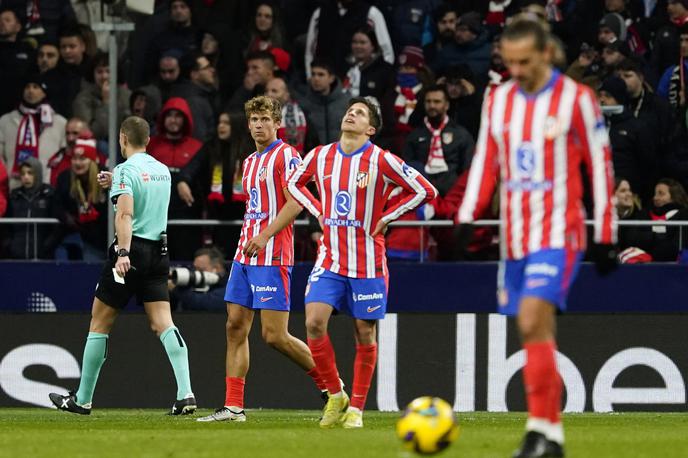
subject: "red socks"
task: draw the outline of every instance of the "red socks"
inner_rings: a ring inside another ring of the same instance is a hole
[[[233,406],[238,407],[243,409],[244,405],[244,393],[245,379],[237,377],[226,377],[226,391],[225,406]]]
[[[552,423],[558,423],[561,406],[562,382],[556,366],[555,355],[555,345],[552,341],[523,344],[526,351],[526,363],[523,371],[529,417],[549,420]]]
[[[328,335],[327,334],[322,337],[313,339],[309,338],[306,340],[309,347],[319,375],[326,388],[330,394],[335,394],[341,391],[341,385],[335,359],[335,353]]]
[[[373,374],[375,370],[377,357],[377,343],[368,345],[356,345],[356,353],[354,365],[354,373],[352,389],[351,406],[363,411]]]
[[[318,389],[322,391],[327,389],[325,384],[321,377],[320,376],[316,366],[314,366],[311,370],[307,371],[307,375],[311,377],[316,385]]]

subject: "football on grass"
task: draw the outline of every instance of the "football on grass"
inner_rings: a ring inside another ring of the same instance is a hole
[[[440,398],[427,396],[414,399],[407,407],[402,416],[398,421],[396,427],[397,434],[406,449],[422,454],[434,454],[447,448],[459,435],[459,427],[451,405]]]

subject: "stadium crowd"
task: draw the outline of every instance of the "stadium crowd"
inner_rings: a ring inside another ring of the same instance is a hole
[[[106,254],[107,197],[95,180],[99,170],[114,168],[107,160],[110,71],[106,32],[94,32],[90,25],[124,14],[137,25],[135,32],[118,34],[117,122],[134,113],[148,121],[153,135],[147,151],[170,168],[173,179],[169,219],[243,219],[245,197],[241,187],[242,162],[253,150],[242,105],[253,96],[267,94],[283,103],[280,137],[304,154],[316,145],[337,141],[340,121],[351,96],[375,97],[381,108],[384,127],[375,140],[424,174],[439,191],[441,196],[402,220],[454,219],[462,199],[479,127],[484,92],[510,78],[500,58],[499,33],[511,16],[523,12],[548,23],[554,35],[556,67],[565,74],[592,87],[598,95],[609,133],[616,177],[617,208],[620,220],[688,220],[688,123],[686,97],[688,74],[688,0],[368,0],[288,0],[276,1],[202,0],[156,0],[153,16],[114,11],[95,0],[0,0],[0,217],[56,217],[61,225],[0,225],[0,258],[101,260]],[[457,252],[452,228],[395,228],[386,235],[390,260],[497,259],[497,229],[479,228],[466,252]],[[619,234],[622,262],[682,261],[688,233],[674,226],[622,227]],[[232,257],[240,226],[172,227],[168,231],[172,259],[191,260],[199,248],[215,245]],[[296,259],[314,259],[320,232],[313,220],[306,230],[297,231]],[[499,207],[497,195],[484,218],[494,217]]]

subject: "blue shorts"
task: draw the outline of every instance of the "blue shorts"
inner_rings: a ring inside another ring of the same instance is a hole
[[[290,311],[290,286],[292,266],[254,266],[241,264],[233,261],[224,299],[228,302],[233,303],[252,309],[263,309],[281,311]]]
[[[378,320],[384,318],[387,301],[387,277],[369,278],[352,278],[336,274],[321,267],[317,267],[312,270],[306,289],[305,303],[321,302],[330,305],[339,312],[345,313],[355,318],[365,320]]]
[[[570,285],[577,274],[582,256],[582,252],[562,249],[547,249],[531,253],[521,260],[508,260],[500,263],[498,278],[498,297],[499,313],[512,316],[517,315],[521,299],[529,296],[543,299],[553,304],[563,312],[566,308],[566,299]]]

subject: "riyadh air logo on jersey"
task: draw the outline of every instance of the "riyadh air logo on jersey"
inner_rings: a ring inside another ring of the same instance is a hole
[[[345,191],[341,191],[336,194],[335,201],[335,210],[338,215],[342,216],[346,216],[350,213],[351,209],[351,195]]]
[[[517,150],[516,157],[517,168],[520,176],[524,178],[530,178],[535,170],[535,150],[531,142],[523,142]]]
[[[258,176],[260,181],[265,181],[267,177],[267,167],[262,167],[259,172]]]
[[[250,192],[249,207],[250,210],[257,210],[258,208],[258,204],[259,194],[257,189],[255,188],[251,188]]]
[[[369,176],[368,172],[358,172],[356,179],[357,186],[360,188],[364,188],[368,186],[369,182]]]
[[[296,168],[298,168],[301,163],[301,161],[298,157],[294,157],[289,161],[288,168],[288,173],[292,173]]]

